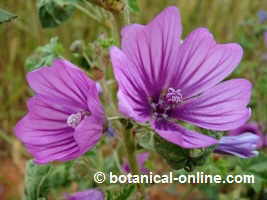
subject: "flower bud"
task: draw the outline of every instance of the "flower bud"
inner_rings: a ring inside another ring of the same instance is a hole
[[[216,153],[229,154],[237,156],[242,158],[246,158],[253,157],[258,155],[258,151],[256,151],[257,145],[260,139],[261,138],[257,135],[250,133],[245,133],[240,135],[234,136],[225,136],[220,139],[219,144],[216,148],[215,151]]]

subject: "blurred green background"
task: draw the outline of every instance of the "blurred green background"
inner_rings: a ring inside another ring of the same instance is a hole
[[[64,57],[69,58],[72,54],[70,50],[70,46],[74,41],[82,39],[87,43],[97,40],[105,29],[92,19],[79,10],[76,10],[74,16],[58,27],[50,29],[44,29],[41,27],[37,12],[36,1],[32,0],[0,0],[0,7],[18,15],[18,18],[12,22],[0,25],[0,161],[0,199],[18,199],[23,189],[23,180],[25,160],[29,158],[25,150],[14,136],[12,130],[17,121],[26,113],[26,100],[31,94],[28,86],[25,80],[26,69],[25,68],[25,62],[28,57],[33,54],[37,47],[47,44],[51,38],[57,36],[62,44],[64,49]],[[145,23],[149,21],[167,5],[175,5],[180,9],[184,31],[183,36],[185,36],[194,29],[198,27],[208,27],[215,37],[218,42],[237,42],[241,44],[245,51],[244,57],[240,66],[233,75],[237,77],[245,77],[254,83],[254,88],[253,97],[251,105],[253,109],[253,119],[258,121],[262,126],[266,127],[267,123],[267,61],[263,58],[267,52],[267,48],[264,44],[263,32],[267,30],[267,24],[261,24],[258,19],[257,12],[260,10],[267,10],[267,0],[139,0],[140,12],[135,13],[131,13],[131,22],[140,23]]]

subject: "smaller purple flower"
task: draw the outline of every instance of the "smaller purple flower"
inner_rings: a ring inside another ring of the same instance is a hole
[[[111,137],[115,137],[117,135],[116,131],[113,127],[111,122],[109,122],[108,127],[106,131],[107,136]]]
[[[144,166],[146,161],[147,161],[149,157],[149,153],[147,152],[142,152],[144,153],[139,153],[137,156],[137,160],[138,166],[141,172],[141,173],[146,174],[150,173],[149,172],[149,170]],[[122,170],[126,173],[130,173],[131,171],[130,166],[128,162],[124,162],[122,166]]]
[[[66,196],[65,194],[65,199],[68,200],[104,200],[105,198],[104,199],[104,194],[101,190],[97,189],[90,189],[88,190],[87,190],[75,193],[71,195],[67,194]]]
[[[103,128],[105,121],[105,117],[103,108],[100,102],[97,87],[95,82],[88,78],[85,72],[66,60],[60,59],[56,59],[50,67],[42,67],[27,74],[27,81],[35,93],[33,97],[28,100],[28,112],[17,124],[14,130],[17,137],[21,140],[28,150],[34,157],[36,163],[43,164],[54,161],[66,161],[74,159],[80,156],[95,146],[102,136]]]
[[[236,136],[241,135],[245,133],[251,133],[256,135],[259,136],[260,140],[259,138],[257,145],[257,148],[261,148],[266,145],[265,140],[264,133],[263,135],[262,128],[256,123],[247,123],[240,127],[231,131],[229,131],[228,135],[231,136]]]
[[[258,151],[256,151],[257,145],[260,139],[261,138],[257,135],[250,133],[245,133],[240,135],[234,136],[225,136],[220,139],[219,143],[214,152],[218,153],[235,155],[236,156],[243,158],[248,158],[253,157],[258,155]]]
[[[259,10],[257,14],[258,18],[260,23],[265,23],[263,22],[267,21],[267,12],[263,10]]]

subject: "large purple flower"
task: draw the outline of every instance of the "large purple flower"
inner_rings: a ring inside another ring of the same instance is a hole
[[[124,28],[122,32],[122,50],[112,46],[110,52],[115,76],[118,82],[119,88],[118,95],[120,111],[125,115],[141,123],[150,122],[152,126],[159,135],[169,141],[185,148],[196,148],[208,146],[219,142],[211,137],[187,129],[175,123],[179,121],[188,122],[202,128],[220,131],[230,130],[239,127],[249,119],[251,112],[247,105],[249,102],[251,94],[251,85],[249,81],[242,79],[237,79],[220,82],[224,79],[234,70],[241,60],[242,54],[242,48],[237,44],[232,43],[228,44],[217,44],[213,38],[212,34],[205,28],[199,28],[194,31],[181,43],[180,39],[182,30],[179,13],[176,7],[168,7],[151,22],[147,26],[136,24],[130,25]]]
[[[27,74],[27,79],[29,84],[36,94],[28,102],[28,114],[16,125],[15,130],[16,135],[25,145],[28,150],[35,158],[35,162],[40,164],[55,161],[65,161],[73,159],[81,155],[93,147],[99,140],[102,134],[103,126],[105,118],[102,106],[99,100],[96,83],[88,78],[86,74],[77,67],[62,58],[54,61],[51,67],[43,67]]]

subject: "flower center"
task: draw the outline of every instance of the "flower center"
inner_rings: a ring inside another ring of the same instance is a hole
[[[90,114],[90,112],[86,111],[80,111],[74,114],[69,115],[67,119],[67,125],[73,128],[76,128],[84,118],[85,116],[89,116]]]
[[[151,104],[152,110],[152,116],[157,120],[159,120],[168,119],[169,117],[170,112],[180,104],[183,102],[183,97],[180,89],[169,88],[166,93],[164,91],[157,102],[153,102],[153,100]]]
[[[167,104],[177,105],[182,102],[182,97],[183,99],[181,92],[181,90],[179,89],[175,90],[174,88],[169,88],[167,93],[165,97],[166,101],[169,103]]]

